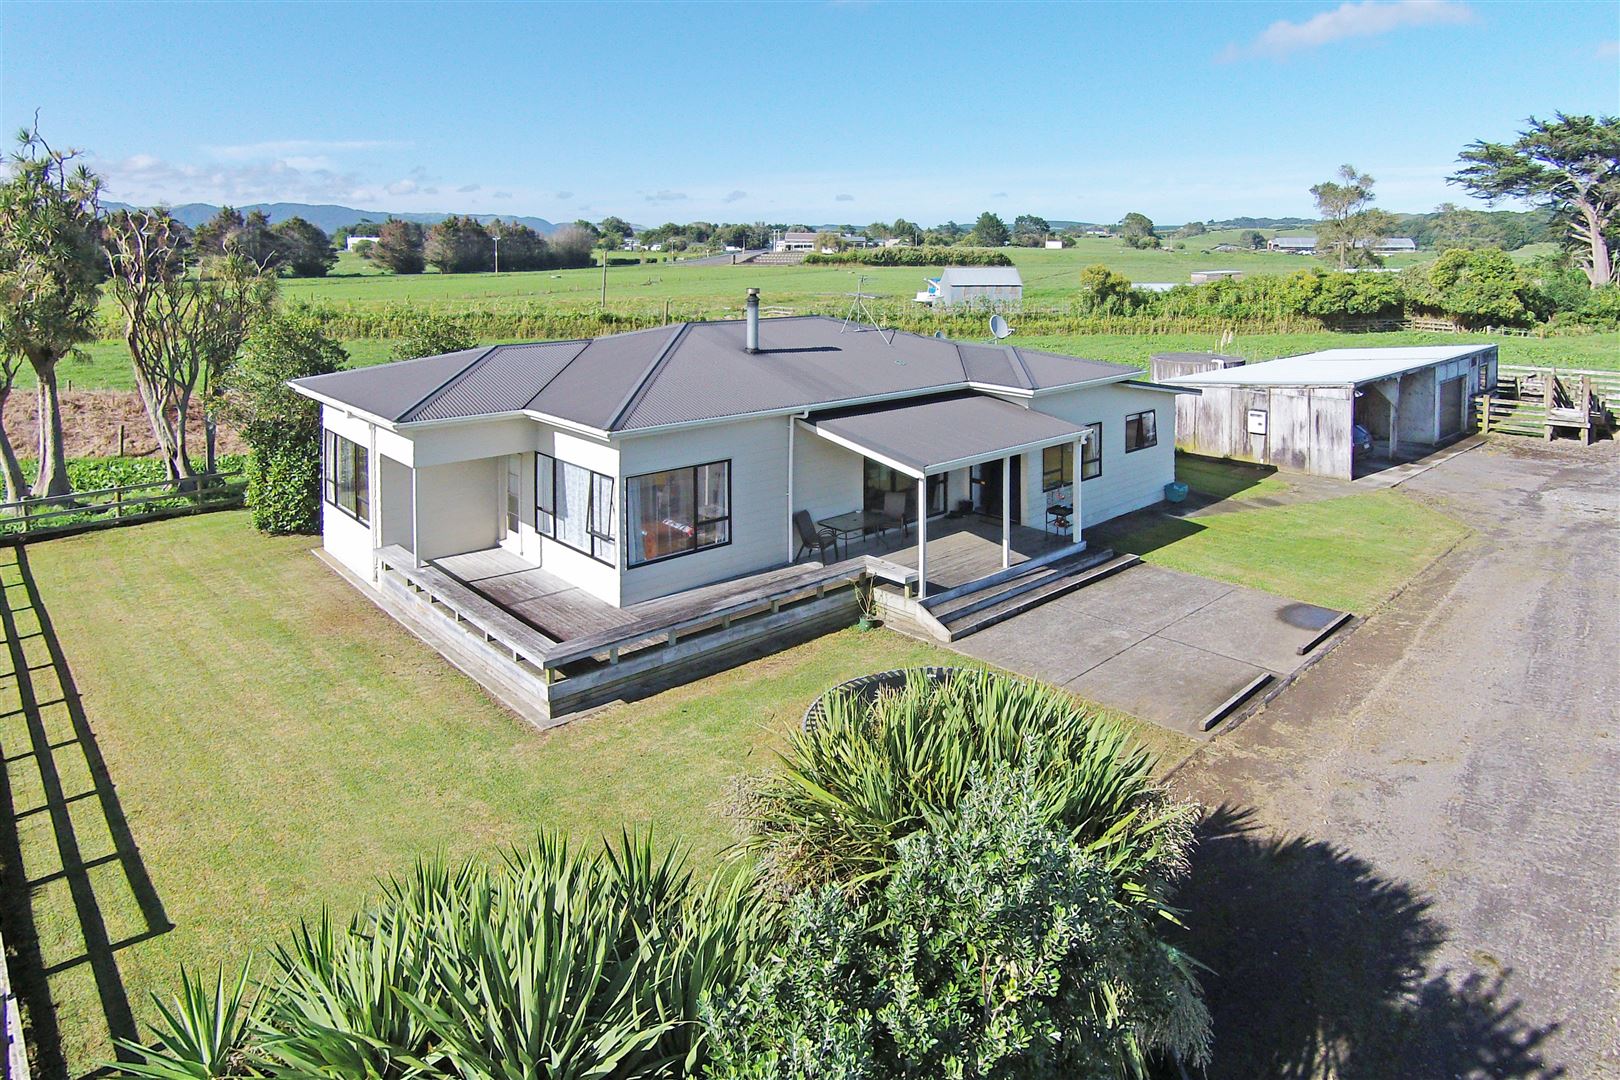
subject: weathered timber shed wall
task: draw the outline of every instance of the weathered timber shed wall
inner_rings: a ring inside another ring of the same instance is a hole
[[[1280,468],[1348,479],[1352,476],[1351,434],[1354,392],[1348,387],[1203,387],[1199,396],[1185,395],[1177,398],[1177,447],[1196,454],[1269,464]],[[1264,430],[1251,430],[1250,412],[1264,412]]]

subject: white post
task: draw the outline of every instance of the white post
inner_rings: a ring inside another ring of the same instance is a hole
[[[417,480],[419,467],[413,461],[411,468],[412,518],[411,538],[412,550],[416,567],[420,568],[425,564],[420,552],[419,531],[419,490]]]
[[[786,562],[792,563],[797,550],[793,522],[793,513],[794,485],[793,480],[796,419],[791,414],[788,418],[786,507],[786,545]]]
[[[1073,448],[1071,487],[1072,497],[1071,518],[1072,542],[1078,544],[1081,540],[1081,493],[1083,450],[1086,439],[1090,437],[1089,432],[1074,441]]]
[[[919,574],[918,587],[918,600],[926,599],[927,587],[926,548],[927,538],[927,507],[926,476],[918,479],[918,569]]]
[[[1003,569],[1010,567],[1010,505],[1011,501],[1010,482],[1010,455],[1002,458],[1002,475],[1001,484],[1003,493],[1002,536],[1002,565]]]

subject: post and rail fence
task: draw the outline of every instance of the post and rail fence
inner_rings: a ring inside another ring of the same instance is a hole
[[[246,484],[240,469],[182,478],[78,491],[61,496],[35,497],[0,504],[0,544],[12,543],[121,524],[130,524],[166,517],[242,506]]]
[[[1552,438],[1557,430],[1574,430],[1584,442],[1590,442],[1597,430],[1615,431],[1615,414],[1620,411],[1620,372],[1501,364],[1498,369],[1498,384],[1490,394],[1476,399],[1476,418],[1481,431]]]

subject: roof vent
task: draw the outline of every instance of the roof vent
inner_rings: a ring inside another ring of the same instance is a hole
[[[760,289],[750,287],[747,291],[746,306],[746,352],[750,354],[757,354],[760,350],[760,306],[759,297]]]

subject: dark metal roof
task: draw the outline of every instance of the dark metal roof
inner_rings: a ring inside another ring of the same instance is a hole
[[[995,397],[978,393],[868,407],[815,417],[808,422],[818,433],[917,475],[1003,456],[1013,450],[1027,450],[1074,440],[1084,434],[1084,429],[1068,422]]]
[[[760,353],[746,353],[744,323],[739,320],[679,324],[587,340],[496,346],[293,381],[294,388],[396,423],[460,419],[528,410],[604,431],[630,431],[762,413],[818,409],[867,400],[966,389],[969,384],[1022,394],[1136,376],[1136,368],[1000,345],[961,343],[906,333],[882,334],[819,315],[764,320]]]

